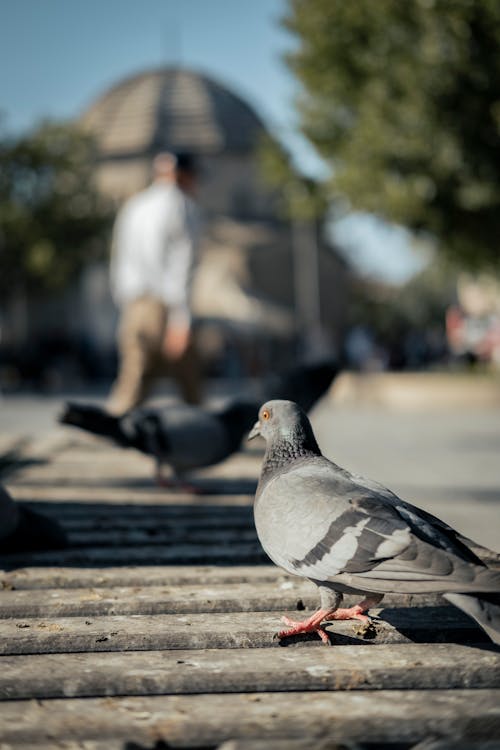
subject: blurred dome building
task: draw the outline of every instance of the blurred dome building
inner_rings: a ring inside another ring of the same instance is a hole
[[[95,174],[99,190],[118,205],[150,182],[152,157],[162,151],[185,151],[193,154],[201,171],[197,196],[205,218],[200,264],[194,285],[193,304],[207,356],[215,361],[221,357],[234,364],[221,369],[247,372],[285,364],[295,353],[298,330],[325,348],[325,340],[337,344],[345,316],[347,264],[320,241],[314,263],[294,262],[293,239],[290,225],[279,217],[277,194],[268,186],[261,173],[257,152],[264,135],[270,137],[261,119],[242,98],[208,76],[181,67],[166,67],[143,72],[116,83],[93,102],[78,121],[93,136],[97,148]],[[102,312],[110,303],[100,269],[89,269],[84,280],[80,320],[87,329],[86,335],[100,338],[102,346],[109,345],[114,327],[114,317]]]
[[[80,120],[84,128],[94,136],[98,150],[96,175],[98,184],[103,193],[119,201],[141,189],[149,182],[151,158],[160,151],[187,151],[196,155],[201,168],[200,203],[208,214],[222,214],[252,218],[272,215],[271,195],[259,176],[254,154],[266,130],[258,116],[240,97],[205,75],[181,68],[167,67],[138,74],[117,83],[90,105]]]
[[[322,239],[314,224],[284,222],[279,212],[279,195],[269,187],[262,176],[257,152],[263,136],[269,136],[261,119],[241,97],[204,74],[179,67],[167,67],[139,73],[115,84],[90,104],[77,121],[95,140],[95,182],[102,195],[117,206],[150,183],[152,158],[161,151],[192,152],[200,168],[198,199],[204,217],[201,253],[193,290],[193,309],[201,346],[209,372],[225,375],[259,374],[270,369],[289,367],[301,354],[326,354],[340,345],[346,316],[349,274],[346,264]],[[14,308],[6,319],[16,346],[29,350],[27,356],[38,346],[45,356],[35,357],[33,372],[48,371],[37,378],[64,388],[84,376],[85,380],[115,375],[115,335],[118,316],[109,292],[108,262],[90,263],[77,281],[63,293],[25,302],[22,315]],[[47,340],[55,353],[49,359]]]

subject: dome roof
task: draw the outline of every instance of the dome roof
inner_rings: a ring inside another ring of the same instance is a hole
[[[90,106],[79,120],[96,138],[101,158],[122,158],[150,154],[163,150],[186,150],[200,154],[208,154],[222,151],[237,152],[253,150],[265,127],[256,114],[241,98],[207,76],[180,68],[165,67],[136,75],[116,84]]]

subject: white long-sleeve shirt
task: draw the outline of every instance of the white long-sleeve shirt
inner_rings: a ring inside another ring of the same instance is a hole
[[[195,203],[174,184],[157,182],[128,200],[119,212],[114,226],[110,273],[112,296],[120,307],[141,296],[148,295],[163,301],[169,309],[169,322],[190,322],[189,299],[193,268],[195,262],[199,229],[199,218]]]

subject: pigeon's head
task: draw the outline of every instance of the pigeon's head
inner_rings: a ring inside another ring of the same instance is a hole
[[[317,446],[308,417],[302,410],[296,402],[284,400],[271,400],[262,405],[259,411],[258,420],[253,427],[248,437],[248,440],[260,435],[269,443],[279,442],[304,443],[311,444],[311,447]]]

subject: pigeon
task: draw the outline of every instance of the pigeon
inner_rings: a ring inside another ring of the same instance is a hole
[[[119,446],[136,449],[154,457],[156,461],[156,479],[159,484],[199,492],[200,488],[193,487],[183,477],[191,471],[219,463],[237,451],[254,423],[262,398],[235,398],[218,410],[188,405],[169,405],[158,408],[145,408],[135,409],[119,417],[110,414],[99,406],[69,402],[58,420],[62,423],[78,427],[86,431],[109,438]],[[329,362],[298,366],[282,375],[271,378],[263,387],[266,400],[281,395],[298,400],[306,410],[310,409],[324,393],[338,372],[338,365]],[[176,478],[168,480],[162,476],[162,464],[169,464]]]
[[[57,522],[37,512],[16,503],[2,485],[0,485],[0,554],[7,554],[40,550],[65,548],[67,542],[65,533]]]
[[[193,470],[217,464],[232,455],[239,447],[255,418],[257,407],[254,402],[241,400],[232,402],[216,411],[189,405],[169,405],[162,408],[148,408],[136,409],[120,417],[111,415],[98,406],[73,403],[68,403],[59,421],[108,438],[120,446],[136,449],[155,458],[157,482],[163,486],[182,487],[194,491],[200,490],[183,481],[184,475]],[[162,464],[169,464],[175,477],[170,481],[162,476]]]
[[[263,387],[260,401],[256,405],[256,414],[262,402],[275,399],[284,399],[297,402],[304,411],[308,413],[327,390],[340,371],[341,367],[340,362],[333,360],[326,360],[313,363],[299,365],[279,375],[269,378]]]
[[[254,515],[257,532],[262,546],[273,562],[288,572],[309,579],[319,588],[320,608],[307,620],[300,622],[284,618],[289,628],[278,633],[279,639],[301,633],[316,632],[327,645],[330,638],[321,626],[324,621],[340,619],[368,620],[367,610],[380,602],[386,593],[414,594],[436,592],[474,618],[496,644],[500,644],[500,572],[490,568],[468,548],[465,538],[441,520],[405,501],[380,484],[353,474],[325,458],[319,449],[309,419],[295,402],[272,399],[260,408],[257,421],[249,435],[250,439],[260,435],[266,440],[266,448],[254,504]],[[345,593],[363,596],[362,602],[349,608],[340,608]]]

